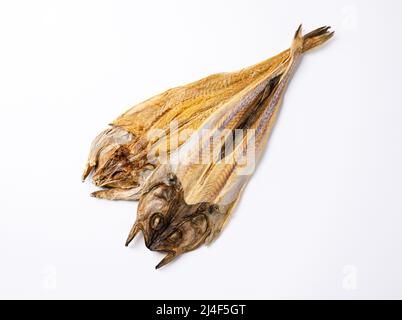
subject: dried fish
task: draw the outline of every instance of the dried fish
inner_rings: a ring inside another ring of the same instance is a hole
[[[255,150],[256,162],[260,158],[273,126],[286,88],[295,68],[304,52],[327,41],[333,34],[328,27],[319,28],[303,37],[300,26],[293,40],[292,45],[285,59],[280,62],[273,72],[263,74],[256,80],[235,94],[203,122],[199,129],[207,128],[212,129],[207,137],[203,134],[196,146],[191,145],[183,163],[174,164],[170,163],[159,165],[146,182],[139,203],[136,222],[131,230],[126,243],[127,246],[139,231],[143,232],[146,246],[152,250],[166,253],[165,258],[157,265],[158,269],[184,253],[193,250],[204,244],[208,244],[216,238],[228,220],[252,172],[243,171],[247,163],[241,161],[249,149]],[[255,134],[243,136],[234,146],[231,152],[221,152],[229,138],[235,130],[246,130],[251,130]],[[212,147],[222,155],[222,159],[214,159],[205,163],[198,163],[191,161]],[[218,131],[226,128],[222,139],[211,139]],[[187,141],[175,154],[186,148]]]
[[[141,194],[145,182],[151,173],[159,164],[159,156],[158,151],[161,145],[168,144],[167,153],[172,153],[189,140],[189,136],[182,134],[187,130],[198,130],[203,123],[212,115],[237,99],[239,92],[275,75],[283,73],[292,51],[288,49],[274,57],[260,63],[237,72],[215,74],[185,86],[176,87],[154,97],[132,108],[114,121],[111,126],[96,137],[92,144],[87,164],[82,177],[84,181],[92,171],[95,185],[108,188],[92,193],[94,197],[116,200],[137,200]],[[307,51],[315,47],[332,35],[322,28],[305,36],[302,51]],[[165,134],[161,136],[149,136],[158,129]],[[178,141],[177,145],[169,145],[169,141]],[[172,123],[176,124],[172,129]]]

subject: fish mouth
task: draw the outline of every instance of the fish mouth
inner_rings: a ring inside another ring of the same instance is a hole
[[[164,252],[168,252],[162,247],[161,246],[161,241],[160,237],[163,232],[169,227],[167,226],[161,230],[159,230],[155,232],[150,233],[146,232],[143,232],[145,245],[149,250],[153,251]]]
[[[145,245],[148,249],[152,251],[157,251],[150,248],[154,248],[154,244],[156,239],[158,235],[153,233],[150,237],[147,232],[144,232],[144,228],[142,223],[135,223],[130,232],[126,241],[125,246],[129,246],[129,245],[133,240],[139,232],[141,232],[143,236]]]
[[[161,242],[156,239],[156,240],[154,239],[147,247],[150,251],[163,253],[170,254],[175,254],[176,252],[172,249],[168,249],[161,246]]]
[[[148,234],[143,232],[145,246],[150,250],[152,251],[156,251],[152,249],[154,247],[154,243],[156,238],[155,235],[153,235],[150,237],[149,238]]]
[[[159,250],[158,251],[157,243],[156,245],[155,241],[151,241],[148,243],[146,243],[146,246],[149,250],[159,252],[163,252],[165,251]]]

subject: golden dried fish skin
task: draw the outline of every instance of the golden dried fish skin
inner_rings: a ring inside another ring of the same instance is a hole
[[[185,86],[174,88],[147,100],[132,108],[114,121],[111,128],[107,129],[94,140],[83,176],[84,181],[92,171],[95,185],[110,188],[96,192],[92,196],[115,200],[121,199],[130,200],[136,200],[141,193],[142,187],[148,176],[158,164],[158,157],[148,160],[148,156],[161,143],[160,139],[148,139],[147,134],[153,130],[160,129],[166,132],[165,139],[170,140],[171,136],[181,136],[182,132],[188,129],[197,130],[208,117],[218,110],[238,92],[246,88],[260,77],[267,77],[275,72],[280,73],[285,66],[290,54],[290,48],[274,57],[252,66],[236,72],[215,74]],[[305,36],[304,41],[303,52],[308,50],[320,44],[324,36],[322,33],[323,29],[316,29],[315,34],[311,33]],[[185,143],[187,139],[180,140],[177,146],[171,146],[168,151],[170,153]],[[169,127],[173,121],[177,122],[177,128],[172,132]],[[315,36],[321,32],[321,40]],[[330,37],[327,33],[324,37]]]
[[[193,85],[175,90],[167,91],[171,97],[165,105],[160,103],[156,109],[154,104],[149,109],[159,115],[148,129],[143,129],[135,124],[139,123],[150,125],[146,121],[142,121],[144,115],[149,119],[148,109],[134,114],[130,113],[129,118],[135,117],[136,121],[127,122],[127,114],[113,124],[118,128],[131,133],[134,137],[126,144],[122,145],[112,153],[108,153],[108,159],[94,166],[92,161],[89,171],[87,168],[86,173],[95,168],[93,178],[95,185],[102,187],[125,189],[141,187],[148,174],[158,163],[157,156],[153,161],[148,157],[161,142],[160,139],[149,140],[147,134],[153,130],[160,129],[167,133],[163,138],[170,141],[174,135],[179,136],[185,130],[197,130],[207,117],[222,106],[224,102],[229,100],[243,87],[258,79],[258,73],[254,72],[252,76],[234,82],[229,80],[236,78],[232,75],[219,75],[218,79],[225,84],[224,88],[220,85],[215,75],[197,83],[203,89],[195,89]],[[171,133],[170,126],[174,120],[177,124],[177,130]],[[186,141],[183,140],[178,143],[177,148]],[[207,84],[211,79],[214,79],[211,85]],[[173,152],[174,148],[170,148],[168,152]],[[108,193],[117,193],[114,189]],[[95,193],[97,197],[104,193]],[[174,95],[171,91],[175,91]]]

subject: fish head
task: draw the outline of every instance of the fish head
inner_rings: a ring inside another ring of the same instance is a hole
[[[139,182],[138,170],[136,170],[134,163],[131,156],[130,149],[124,145],[119,147],[112,153],[108,156],[108,158],[103,165],[97,167],[93,176],[93,180],[95,185],[99,187],[106,187],[128,189],[133,188],[138,186]]]
[[[202,203],[200,204],[187,206],[187,208],[182,207],[184,211],[176,214],[166,229],[158,236],[154,238],[149,248],[151,250],[166,253],[165,258],[155,267],[158,269],[170,262],[182,254],[193,250],[199,247],[206,242],[206,240],[212,231],[214,222],[214,216],[220,215],[219,210],[215,204]]]
[[[137,211],[137,219],[127,239],[126,246],[133,240],[136,234],[140,231],[143,233],[146,246],[149,248],[154,239],[167,228],[171,220],[175,205],[182,202],[183,194],[181,185],[177,178],[174,174],[168,174],[164,179],[146,188],[141,196]]]

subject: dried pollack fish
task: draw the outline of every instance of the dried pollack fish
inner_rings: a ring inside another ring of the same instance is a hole
[[[256,160],[260,158],[279,109],[286,87],[303,52],[323,43],[333,35],[326,26],[312,32],[303,37],[299,28],[296,33],[290,50],[271,72],[263,74],[236,93],[211,114],[198,128],[210,128],[210,137],[202,136],[199,143],[189,148],[184,163],[174,164],[162,164],[157,167],[145,183],[139,203],[136,221],[125,244],[128,245],[138,232],[142,231],[147,247],[152,250],[166,253],[165,258],[158,264],[157,269],[184,253],[195,249],[214,240],[221,231],[231,214],[251,174],[244,171],[246,164],[242,161],[245,151],[253,147]],[[230,152],[223,152],[225,145],[235,130],[252,130],[253,136],[246,135],[236,143]],[[221,156],[219,160],[202,163],[190,161],[212,147]],[[220,134],[222,139],[210,139],[216,133]],[[222,135],[219,130],[227,129]],[[187,142],[177,152],[186,147]]]
[[[86,167],[82,177],[84,181],[92,171],[95,185],[107,188],[93,193],[94,197],[116,200],[120,199],[129,200],[137,200],[141,193],[145,182],[151,173],[159,164],[159,149],[177,138],[177,145],[168,145],[167,153],[173,153],[190,138],[183,133],[187,130],[198,130],[203,123],[212,115],[226,107],[241,96],[239,92],[255,87],[264,80],[273,78],[284,72],[292,51],[288,49],[274,57],[260,63],[237,72],[216,74],[187,85],[171,89],[148,100],[132,108],[114,121],[111,126],[96,137],[92,144]],[[303,41],[302,52],[310,50],[332,36],[324,27],[304,36]],[[149,135],[157,129],[161,130],[165,133],[162,137]],[[172,122],[177,123],[172,129]]]

